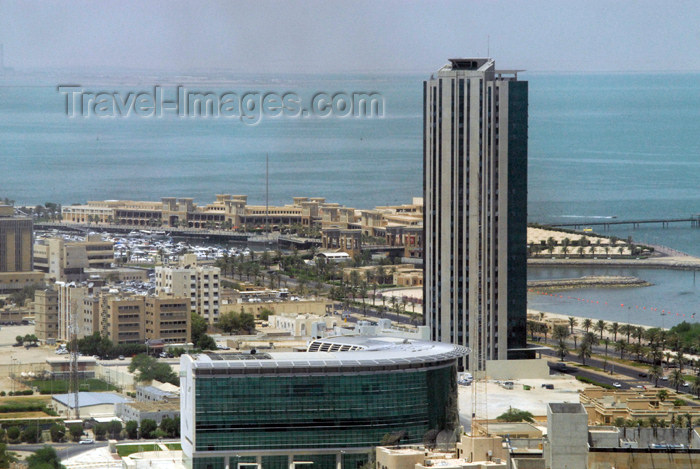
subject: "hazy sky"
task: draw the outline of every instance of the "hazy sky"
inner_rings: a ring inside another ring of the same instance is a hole
[[[591,0],[581,1],[528,0],[518,1],[346,1],[131,1],[21,2],[0,0],[0,43],[4,44],[5,65],[16,69],[54,67],[98,70],[115,67],[179,70],[223,68],[236,72],[413,71],[420,72],[433,71],[453,56],[485,56],[490,35],[490,54],[502,68],[521,68],[533,71],[601,71],[700,70],[700,1]]]

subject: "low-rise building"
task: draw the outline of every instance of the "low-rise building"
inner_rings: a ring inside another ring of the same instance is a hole
[[[616,425],[622,421],[636,421],[653,419],[658,422],[665,421],[668,425],[672,421],[679,421],[681,417],[688,415],[695,420],[700,420],[700,407],[689,405],[677,405],[677,400],[686,401],[688,396],[680,395],[671,390],[667,390],[667,394],[663,400],[659,397],[658,389],[651,388],[647,389],[609,390],[597,387],[588,387],[580,392],[580,400],[588,414],[588,424],[593,425]]]
[[[109,269],[114,261],[114,242],[105,241],[98,235],[88,235],[84,241],[67,241],[63,238],[58,237],[39,240],[33,246],[34,269],[43,272],[48,280],[65,282],[87,280],[86,269]]]
[[[50,357],[46,359],[49,376],[53,379],[67,379],[70,375],[71,360],[69,354],[57,357]],[[80,378],[94,378],[95,376],[97,362],[94,357],[87,357],[81,356],[77,358],[78,374]]]
[[[92,418],[111,417],[116,415],[115,405],[118,404],[128,402],[128,399],[118,394],[109,392],[84,392],[82,391],[78,393],[77,404],[79,408],[81,418]],[[72,393],[67,394],[56,394],[52,396],[52,406],[60,416],[64,416],[69,417],[74,415],[76,404],[76,396]]]
[[[118,403],[115,410],[117,416],[126,422],[131,421],[135,421],[140,425],[143,420],[150,419],[155,421],[159,425],[164,418],[169,418],[173,419],[180,416],[180,403],[179,399],[162,401],[142,401]]]

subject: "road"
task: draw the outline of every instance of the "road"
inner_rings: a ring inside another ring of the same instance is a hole
[[[594,372],[582,368],[578,368],[569,374],[586,377],[594,380],[598,382],[611,385],[615,382],[619,382],[622,389],[630,389],[638,386],[653,387],[654,384],[644,377],[639,377],[640,373],[645,373],[645,370],[613,362],[604,363],[604,360],[592,357],[585,360],[586,364],[596,368],[610,370],[613,374],[609,376],[604,375],[599,372]],[[544,356],[557,358],[556,350],[551,349],[541,351]],[[567,355],[566,361],[578,363],[582,363],[581,359],[576,355]],[[675,388],[669,386],[667,381],[659,380],[659,388],[663,388],[675,391]],[[687,388],[680,387],[679,394],[686,394],[691,395]],[[700,405],[691,401],[687,401],[689,405]]]
[[[7,446],[8,451],[15,451],[34,452],[48,445],[54,448],[61,460],[70,458],[86,451],[101,447],[105,447],[108,446],[108,442],[104,441],[105,442],[96,442],[93,444],[86,444],[82,445],[78,443],[53,443],[31,444],[12,444]]]

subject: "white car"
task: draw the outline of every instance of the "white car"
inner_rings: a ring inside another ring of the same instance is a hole
[[[615,382],[611,385],[616,388],[621,388],[622,386],[619,382]]]
[[[94,442],[94,440],[92,439],[84,439],[79,441],[79,444],[83,445],[86,444],[93,444]]]

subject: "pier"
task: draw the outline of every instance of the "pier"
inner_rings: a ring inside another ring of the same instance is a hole
[[[560,228],[573,228],[579,230],[586,227],[601,226],[607,231],[611,225],[632,225],[633,229],[639,228],[640,225],[645,224],[659,224],[664,228],[668,228],[671,223],[690,223],[691,228],[700,228],[700,215],[695,215],[687,218],[652,219],[642,220],[614,220],[604,221],[584,222],[562,223],[544,225],[546,226]]]

